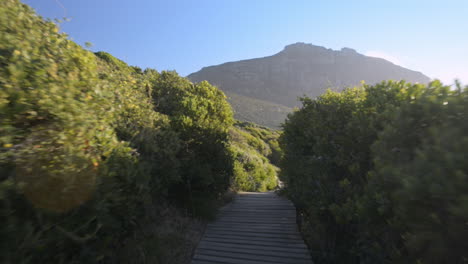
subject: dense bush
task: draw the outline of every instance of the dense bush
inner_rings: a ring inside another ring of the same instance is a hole
[[[288,193],[303,213],[302,228],[306,239],[314,250],[314,257],[318,263],[392,263],[396,262],[413,263],[463,263],[466,259],[466,244],[461,239],[466,236],[467,207],[466,194],[467,168],[461,160],[467,150],[464,138],[468,131],[464,121],[467,115],[466,100],[466,91],[453,91],[436,81],[426,86],[418,84],[413,85],[402,82],[385,82],[372,86],[365,85],[359,88],[347,89],[340,93],[330,91],[314,100],[303,98],[303,108],[288,117],[281,140],[284,151],[282,166],[282,179],[286,182]]]
[[[279,136],[277,132],[249,123],[242,123],[238,122],[230,131],[231,150],[234,157],[234,171],[233,188],[237,190],[250,191],[265,191],[274,189],[278,184],[277,176],[278,168],[273,164],[281,153],[279,149],[277,140]]]
[[[233,161],[228,142],[228,133],[233,121],[232,112],[222,92],[205,82],[193,84],[173,72],[158,72],[150,69],[144,70],[132,67],[104,52],[93,54],[68,39],[66,35],[59,33],[56,24],[42,19],[27,6],[16,0],[5,0],[0,7],[0,214],[1,228],[0,263],[79,263],[113,262],[117,250],[130,247],[126,241],[139,235],[152,242],[134,246],[139,258],[145,257],[147,251],[161,252],[162,247],[187,244],[185,240],[176,240],[178,236],[158,236],[159,231],[149,231],[143,224],[162,222],[164,206],[174,201],[186,208],[190,215],[204,214],[196,208],[197,201],[213,201],[227,188],[233,169]],[[168,262],[157,257],[153,262]],[[136,262],[145,260],[131,259]]]
[[[233,113],[222,92],[207,82],[193,84],[186,79],[179,76],[174,72],[162,72],[159,77],[150,81],[150,93],[154,102],[155,109],[169,116],[173,130],[177,132],[181,140],[182,148],[177,157],[181,164],[180,175],[181,181],[170,189],[170,194],[172,198],[181,202],[186,206],[190,206],[194,213],[204,214],[206,210],[213,211],[210,204],[213,199],[220,197],[229,185],[232,176],[233,162],[228,142],[228,132],[233,123]]]
[[[379,135],[379,139],[373,146],[373,155],[375,167],[370,179],[371,191],[376,194],[386,194],[387,198],[379,208],[383,213],[393,212],[392,226],[398,227],[404,243],[406,254],[403,258],[412,262],[431,263],[466,263],[468,259],[466,237],[468,237],[468,202],[467,198],[468,186],[468,167],[466,161],[466,155],[468,148],[468,87],[463,90],[459,85],[457,90],[452,90],[437,83],[432,83],[421,95],[418,99],[409,104],[404,104],[394,113],[391,121]],[[391,201],[391,206],[385,203]]]

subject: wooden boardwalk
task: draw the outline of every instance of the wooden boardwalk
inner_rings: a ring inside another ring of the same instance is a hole
[[[297,229],[295,208],[290,201],[277,196],[274,192],[260,193],[244,193],[238,194],[232,203],[221,210],[216,221],[208,225],[204,235],[200,242],[193,258],[192,264],[207,264],[220,263],[243,264],[289,263],[294,264],[312,263],[309,252],[302,239]]]

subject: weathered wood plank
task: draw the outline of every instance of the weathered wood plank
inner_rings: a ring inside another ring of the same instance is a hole
[[[309,251],[305,245],[297,229],[295,208],[291,202],[271,192],[265,193],[240,193],[230,205],[223,208],[220,212],[216,221],[208,225],[205,233],[194,255],[192,264],[208,264],[213,263],[244,264],[287,263],[312,264]]]
[[[309,259],[290,258],[282,256],[278,256],[264,255],[254,254],[239,252],[234,252],[222,251],[218,249],[215,250],[211,249],[199,249],[197,254],[203,255],[207,255],[220,257],[235,258],[258,261],[265,261],[269,263],[296,263],[294,264],[310,263]]]
[[[287,223],[286,224],[276,223],[278,224],[272,223],[255,223],[247,224],[237,223],[233,223],[230,225],[226,225],[222,223],[218,222],[210,225],[208,226],[234,227],[242,227],[257,228],[284,229],[289,229],[296,230],[298,229],[294,226],[291,226],[291,225]]]
[[[228,240],[223,238],[209,237],[204,237],[204,240],[213,242],[217,242],[239,244],[251,245],[270,246],[277,246],[287,248],[298,248],[307,249],[307,247],[303,244],[297,243],[293,243],[282,241],[283,242],[269,241],[260,241],[244,238],[246,239],[230,239]]]
[[[214,235],[229,236],[235,235],[239,236],[248,237],[258,238],[285,239],[294,239],[301,240],[301,238],[298,234],[284,233],[274,233],[252,232],[233,231],[219,230],[209,230],[206,234]]]
[[[232,264],[267,264],[272,262],[264,261],[259,261],[243,259],[226,257],[213,256],[209,255],[195,255],[193,260],[200,260],[209,261],[213,263]]]
[[[297,232],[295,229],[279,228],[264,227],[252,228],[247,227],[243,226],[209,226],[210,230],[228,231],[235,232],[243,232],[264,233],[270,233],[274,234],[278,233],[283,234],[297,234]]]
[[[301,254],[309,256],[309,251],[305,248],[297,248],[277,246],[254,245],[250,244],[236,244],[228,242],[216,242],[206,241],[202,241],[199,243],[199,247],[204,247],[215,248],[220,247],[220,248],[224,247],[244,249],[247,249],[263,251],[267,250],[282,253],[294,253]]]
[[[282,257],[305,260],[310,260],[310,256],[307,251],[303,251],[302,253],[282,251],[277,251],[269,249],[259,250],[261,249],[255,248],[239,248],[224,246],[217,246],[216,249],[217,251],[224,252],[239,253],[252,254],[262,256],[267,256]],[[199,250],[207,249],[205,250],[212,250],[212,247],[208,247],[200,246]]]
[[[225,240],[225,241],[229,241],[230,239],[245,240],[263,242],[275,242],[280,243],[297,244],[301,244],[304,242],[300,239],[284,238],[267,238],[252,236],[233,235],[229,235],[209,234],[205,234],[204,237],[215,238],[221,238]]]

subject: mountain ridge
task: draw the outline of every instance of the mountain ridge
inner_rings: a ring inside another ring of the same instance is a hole
[[[363,81],[369,84],[374,84],[386,80],[405,80],[411,82],[428,83],[431,79],[420,72],[408,69],[381,58],[372,57],[358,53],[355,49],[344,47],[340,51],[301,42],[285,46],[280,52],[269,56],[222,63],[218,65],[207,66],[198,71],[188,75],[187,78],[194,82],[206,80],[215,85],[223,91],[272,103],[290,108],[297,107],[300,103],[297,98],[303,96],[315,97],[321,94],[328,88],[340,90],[346,87],[359,85]],[[278,122],[272,120],[270,127],[278,127]],[[235,111],[241,113],[246,110],[234,107]],[[264,125],[270,122],[267,120],[258,120]],[[242,103],[234,102],[234,104],[242,105]]]
[[[344,47],[339,50],[335,50],[333,49],[307,43],[301,42],[297,42],[292,44],[287,45],[280,51],[272,55],[270,55],[259,57],[247,59],[242,59],[235,61],[230,61],[218,64],[207,66],[202,67],[201,69],[186,76],[188,79],[192,75],[201,71],[211,68],[239,62],[245,62],[272,57],[279,54],[286,52],[291,49],[302,46],[310,46],[327,51],[336,52],[340,52],[350,54],[355,54],[387,62],[399,67],[409,70],[416,73],[424,74],[420,71],[412,70],[404,67],[393,62],[383,58],[366,55],[358,52],[354,48]],[[430,77],[425,76],[428,78]]]

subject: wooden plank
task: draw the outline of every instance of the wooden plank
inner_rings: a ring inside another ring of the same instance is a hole
[[[296,211],[295,209],[283,210],[279,211],[275,210],[264,209],[262,208],[254,209],[238,207],[239,208],[233,207],[231,207],[230,210],[226,210],[220,213],[233,213],[237,212],[250,213],[273,213],[280,214],[284,213],[287,214],[287,213],[296,215]]]
[[[207,233],[203,236],[213,238],[222,238],[226,240],[232,239],[249,240],[263,242],[275,242],[288,244],[301,244],[303,243],[302,239],[294,238],[276,238],[270,237],[266,238],[253,235],[248,236],[239,234],[239,235],[226,234],[220,235],[222,234],[217,234]]]
[[[226,225],[222,223],[218,222],[208,225],[211,226],[224,226],[228,227],[231,226],[235,227],[238,226],[255,228],[259,228],[263,227],[268,228],[266,227],[277,228],[290,228],[296,230],[297,230],[297,227],[296,226],[291,224],[292,223],[255,223],[247,224],[233,223],[230,225]]]
[[[297,229],[293,227],[284,226],[282,227],[266,226],[266,227],[261,225],[255,226],[248,226],[239,224],[233,225],[229,225],[229,226],[217,224],[217,225],[207,227],[209,228],[208,230],[212,229],[217,230],[236,231],[259,232],[280,233],[298,233]]]
[[[289,201],[281,199],[267,198],[238,198],[234,200],[234,203],[241,202],[263,203],[266,204],[284,204],[291,205],[293,204]]]
[[[282,207],[276,207],[258,206],[252,206],[246,205],[240,206],[234,205],[232,209],[236,209],[240,208],[244,210],[273,210],[280,211],[278,210],[290,211],[291,209],[291,208],[286,206]]]
[[[256,220],[252,219],[253,220],[245,219],[221,219],[220,218],[219,223],[224,223],[228,224],[235,223],[244,223],[249,224],[262,223],[281,224],[294,224],[294,222],[285,220],[281,220],[263,221]]]
[[[261,256],[265,256],[282,257],[305,260],[310,260],[310,256],[307,251],[300,252],[300,253],[296,252],[280,251],[271,250],[271,248],[266,249],[262,250],[249,248],[240,248],[225,246],[218,246],[214,248],[212,247],[208,247],[200,246],[199,249],[214,250],[222,252],[240,253],[249,254],[255,254]]]
[[[232,215],[228,215],[218,219],[221,221],[227,220],[240,221],[246,220],[253,221],[251,220],[259,221],[263,223],[276,222],[280,221],[283,222],[287,222],[293,224],[295,223],[295,217],[273,217],[253,216],[242,216]]]
[[[246,202],[258,203],[269,204],[286,204],[294,207],[294,205],[289,201],[280,199],[264,198],[253,198],[255,199],[247,198],[236,198],[233,200],[233,204],[237,203]]]
[[[253,215],[290,215],[295,217],[297,215],[296,214],[295,210],[276,210],[258,209],[234,208],[234,207],[230,209],[232,210],[222,212],[220,213],[220,217],[227,214],[232,214]]]
[[[297,230],[296,230],[292,228],[288,229],[289,228],[275,228],[267,227],[251,228],[243,226],[239,225],[241,226],[209,226],[209,230],[220,230],[225,231],[240,232],[244,232],[265,233],[272,233],[291,234],[298,234]]]
[[[309,264],[311,260],[305,259],[291,258],[278,256],[264,255],[253,254],[240,252],[231,252],[218,250],[206,249],[200,249],[197,254],[204,255],[232,258],[238,258],[247,260],[260,261],[265,261],[269,263],[290,263],[301,264],[305,263]]]
[[[267,229],[272,230],[276,229],[277,230],[292,230],[293,232],[297,232],[297,227],[291,223],[252,223],[248,224],[238,223],[232,223],[228,225],[225,224],[220,222],[216,222],[218,223],[208,225],[207,228],[242,228],[260,230],[258,229],[263,230]]]
[[[262,238],[266,238],[291,239],[296,239],[301,240],[301,238],[298,234],[284,233],[277,233],[255,232],[235,231],[219,230],[210,230],[205,234],[216,235],[220,235],[225,236],[234,235],[248,237]]]
[[[230,205],[223,207],[215,222],[209,224],[192,260],[192,264],[210,264],[214,263],[237,264],[254,264],[277,263],[312,264],[310,254],[297,229],[295,208],[291,202],[271,192],[266,193],[240,193]]]
[[[222,263],[220,262],[215,262],[203,260],[197,260],[193,259],[191,263],[194,264],[207,264]]]
[[[291,214],[287,213],[283,214],[273,213],[266,213],[262,214],[258,213],[258,214],[239,212],[230,212],[228,213],[224,213],[219,216],[218,219],[220,219],[224,217],[237,217],[248,218],[252,217],[263,218],[271,219],[280,218],[289,218],[293,220],[294,223],[296,220],[296,218],[295,214]]]
[[[213,263],[228,264],[267,264],[271,262],[259,261],[242,259],[238,259],[226,257],[213,256],[207,255],[197,255],[197,253],[194,257],[194,260],[201,261],[199,260],[205,261],[209,261]]]
[[[221,238],[215,237],[205,237],[204,236],[203,241],[226,243],[238,244],[247,245],[268,246],[275,246],[287,248],[296,248],[307,249],[307,247],[302,243],[288,243],[282,242],[268,241],[260,241],[249,239],[236,239],[232,238],[228,240],[228,239]]]
[[[229,242],[213,242],[204,240],[200,242],[199,247],[220,248],[224,247],[244,249],[258,250],[260,251],[265,250],[269,250],[281,253],[295,253],[300,254],[309,255],[308,249],[304,248],[285,247],[279,246],[270,246],[272,245],[266,246],[261,245],[243,244],[237,244]]]

